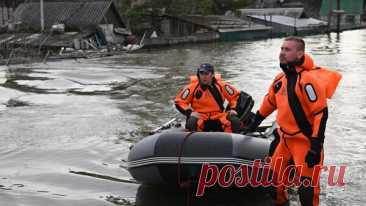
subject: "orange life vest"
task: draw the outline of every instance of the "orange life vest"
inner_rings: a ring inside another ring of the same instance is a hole
[[[296,69],[298,75],[294,92],[301,105],[307,121],[311,127],[311,134],[306,136],[319,137],[319,131],[326,129],[321,127],[324,112],[327,108],[327,98],[331,98],[333,95],[341,78],[341,74],[321,67],[315,67],[312,58],[305,53],[304,62],[301,66],[297,66]],[[259,110],[260,114],[265,117],[267,116],[277,109],[277,113],[276,120],[283,132],[292,135],[302,132],[304,133],[298,124],[291,108],[288,96],[288,79],[282,71],[275,79],[269,89],[268,93],[265,97]]]
[[[215,74],[213,81],[213,86],[215,86],[220,96],[221,100],[216,99],[212,93],[209,88],[203,88],[200,84],[197,76],[190,76],[190,83],[181,90],[175,99],[175,104],[179,105],[182,109],[186,110],[191,107],[193,111],[201,113],[219,113],[223,112],[223,106],[224,100],[227,100],[230,108],[235,109],[240,92],[232,86],[222,81],[220,74]]]

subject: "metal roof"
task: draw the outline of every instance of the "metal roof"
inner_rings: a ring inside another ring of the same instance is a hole
[[[119,24],[124,25],[120,16],[114,5],[113,1],[72,1],[74,2],[66,1],[64,2],[60,1],[55,2],[45,2],[44,4],[45,28],[50,28],[54,24],[61,23],[70,28],[78,28],[83,29],[95,26],[99,24],[105,16],[109,8],[112,8],[118,17],[117,19],[120,20]],[[16,21],[19,21],[35,29],[40,29],[40,6],[39,2],[33,2],[31,3],[24,3],[19,5],[15,12],[15,17]]]
[[[278,15],[293,17],[300,18],[306,17],[305,13],[304,12],[304,8],[265,8],[263,9],[238,9],[237,11],[239,12],[242,17],[252,15],[260,15],[264,16],[265,15],[269,16]]]
[[[234,17],[225,16],[211,15],[206,16],[198,15],[188,15],[184,16],[180,16],[176,18],[198,25],[204,26],[204,27],[212,29],[212,30],[221,32],[228,31],[241,31],[248,30],[248,28],[253,29],[257,27],[263,29],[263,26],[258,24],[251,23],[242,19]]]
[[[320,26],[326,26],[327,24],[327,22],[312,18],[296,18],[284,16],[277,15],[273,15],[271,18],[267,16],[266,19],[264,16],[254,15],[249,15],[249,17],[258,19],[269,22],[272,21],[272,22],[288,26],[292,26],[292,27],[296,25],[297,28],[303,27]]]

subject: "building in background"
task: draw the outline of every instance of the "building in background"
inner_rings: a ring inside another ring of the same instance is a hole
[[[278,36],[295,35],[305,35],[312,34],[323,33],[327,31],[327,22],[317,19],[309,17],[305,12],[304,8],[265,8],[261,9],[241,9],[237,11],[242,19],[248,19],[253,22],[259,24],[271,27],[271,35],[274,37]]]
[[[0,26],[3,27],[8,25],[8,23],[13,21],[14,20],[13,15],[15,10],[17,6],[25,1],[26,0],[0,0]]]
[[[332,28],[336,26],[337,22],[337,15],[340,15],[340,24],[342,29],[346,29],[354,27],[358,28],[357,27],[357,25],[361,25],[362,17],[364,16],[365,12],[365,0],[323,0],[322,2],[322,6],[320,11],[321,19],[328,21],[329,18],[330,20],[330,25]],[[339,2],[339,5],[336,4]]]

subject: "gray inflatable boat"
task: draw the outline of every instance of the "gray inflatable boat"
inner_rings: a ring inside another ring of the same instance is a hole
[[[182,180],[189,180],[197,183],[201,168],[204,163],[208,163],[218,165],[219,167],[228,164],[239,166],[245,164],[251,166],[254,159],[264,159],[268,154],[270,146],[270,140],[266,138],[220,132],[200,132],[190,133],[185,131],[181,128],[173,128],[154,134],[143,139],[131,148],[128,158],[128,169],[131,175],[139,182],[146,184],[169,184],[176,185]]]

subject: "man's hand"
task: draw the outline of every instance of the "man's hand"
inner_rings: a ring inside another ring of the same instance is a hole
[[[262,116],[259,112],[258,110],[255,115],[250,121],[248,126],[246,126],[247,128],[245,132],[248,133],[250,133],[255,132],[258,127],[262,122],[262,121],[266,118]]]
[[[184,114],[188,119],[190,117],[192,113],[192,109],[187,109],[188,110],[185,110]]]

